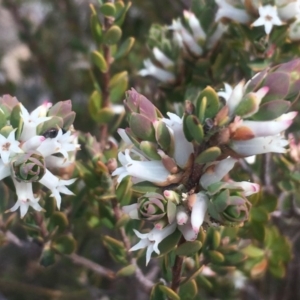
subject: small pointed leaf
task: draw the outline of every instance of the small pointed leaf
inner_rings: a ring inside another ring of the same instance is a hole
[[[105,33],[103,37],[103,42],[108,45],[115,45],[120,39],[122,35],[122,31],[119,26],[114,25],[108,29]]]
[[[202,164],[214,161],[221,155],[221,151],[219,147],[211,147],[202,152],[198,155],[195,161],[197,163]]]
[[[95,65],[100,69],[100,71],[104,73],[107,72],[108,68],[107,64],[103,56],[100,52],[96,51],[93,51],[91,55],[92,60]]]

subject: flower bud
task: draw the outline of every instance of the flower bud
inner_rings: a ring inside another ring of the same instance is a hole
[[[151,193],[149,192],[142,196],[138,199],[138,212],[140,219],[147,220],[147,221],[156,222],[160,220],[166,215],[167,211],[167,200],[161,195],[157,193]]]
[[[39,152],[34,151],[30,151],[27,153],[18,154],[14,160],[12,160],[11,165],[12,174],[13,174],[17,181],[26,182],[35,182],[40,180],[44,175],[46,170],[44,158]]]
[[[247,220],[249,215],[249,210],[250,204],[247,199],[241,196],[231,196],[228,189],[226,189],[217,194],[213,196],[208,205],[208,211],[212,218],[220,222],[225,225],[234,224],[232,225],[237,225]]]

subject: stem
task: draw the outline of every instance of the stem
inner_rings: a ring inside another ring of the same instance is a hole
[[[174,292],[178,293],[179,289],[180,282],[181,276],[182,267],[184,258],[180,256],[176,256],[174,265],[172,269],[172,281],[171,288]],[[185,242],[185,241],[184,237],[181,237],[180,242],[179,240],[178,246]]]
[[[90,270],[91,270],[100,275],[110,279],[114,279],[115,277],[115,273],[111,270],[100,265],[84,257],[80,256],[75,253],[70,254],[72,255],[68,255],[65,257],[69,257],[73,262],[74,263],[82,266]]]
[[[102,108],[110,107],[109,81],[110,83],[110,67],[112,60],[110,48],[110,46],[104,44],[102,45],[104,58],[106,62],[108,67],[107,72],[103,73],[102,78],[102,98],[103,96]],[[107,141],[108,135],[108,125],[106,124],[102,124],[104,125],[100,125],[100,139],[101,149],[104,150]],[[111,27],[113,23],[113,19],[108,17],[105,17],[103,27],[104,31],[106,31]],[[111,3],[115,2],[112,0],[106,1]]]

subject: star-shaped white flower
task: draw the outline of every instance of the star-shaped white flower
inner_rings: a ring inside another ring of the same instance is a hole
[[[279,26],[283,24],[283,23],[279,17],[278,14],[276,6],[266,5],[264,6],[260,6],[259,9],[259,13],[260,17],[254,22],[253,21],[252,26],[264,26],[266,34],[270,34],[271,31],[274,25]]]
[[[34,197],[32,189],[32,183],[20,182],[13,180],[18,198],[16,203],[15,204],[9,211],[13,212],[20,208],[20,212],[21,218],[23,218],[27,212],[29,208],[29,206],[33,207],[36,210],[41,212],[42,208],[38,203],[39,199]]]
[[[47,157],[55,153],[60,153],[65,157],[63,158],[68,159],[68,152],[70,152],[74,151],[79,148],[79,144],[76,143],[76,139],[75,135],[71,135],[71,131],[67,131],[67,132],[63,134],[62,130],[60,128],[57,135],[55,138],[48,138],[42,142],[40,146],[36,150],[41,153],[44,157]]]
[[[50,104],[46,103],[37,108],[29,114],[29,113],[25,107],[21,104],[20,105],[21,112],[20,115],[24,123],[23,126],[22,132],[20,138],[21,141],[26,141],[31,138],[35,136],[36,136],[36,129],[38,125],[52,118],[53,117],[45,117],[45,109],[47,109],[49,105]]]
[[[17,130],[13,130],[8,136],[7,138],[4,136],[0,134],[0,149],[1,159],[4,164],[8,164],[10,155],[15,153],[19,153],[23,152],[22,149],[19,148],[19,141],[16,141],[15,138],[15,131]]]
[[[135,251],[140,249],[147,248],[146,255],[146,266],[149,262],[153,251],[157,253],[157,254],[161,254],[158,248],[159,243],[176,230],[176,224],[175,222],[172,224],[168,225],[162,229],[153,228],[149,233],[143,234],[134,229],[135,234],[141,239],[136,245],[132,247],[129,251]]]
[[[39,180],[40,183],[46,187],[52,192],[51,196],[55,198],[57,205],[58,209],[60,209],[61,201],[61,197],[60,193],[70,195],[74,195],[72,191],[71,191],[65,186],[70,185],[76,181],[76,178],[75,178],[68,180],[63,180],[59,178],[54,175],[48,170],[46,170],[46,172],[44,176]]]

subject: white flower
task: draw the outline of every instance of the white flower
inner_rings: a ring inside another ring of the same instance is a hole
[[[286,21],[287,21],[295,17],[296,15],[300,13],[299,1],[298,0],[290,1],[285,1],[275,0],[275,3],[277,8],[278,14],[281,20]]]
[[[137,236],[137,237],[141,239],[136,245],[132,247],[129,251],[135,251],[147,247],[146,254],[146,264],[147,266],[149,262],[153,251],[158,254],[160,254],[160,252],[158,248],[159,243],[176,230],[176,223],[174,223],[167,226],[162,229],[153,228],[149,233],[143,234],[134,229],[134,231]]]
[[[217,22],[223,18],[227,18],[240,23],[245,24],[249,23],[251,21],[251,17],[250,16],[246,11],[242,9],[236,8],[228,3],[224,0],[216,0],[214,1],[218,4],[219,8],[215,17],[215,21]]]
[[[46,157],[55,153],[60,153],[65,157],[63,158],[68,159],[68,152],[70,152],[74,151],[79,148],[78,144],[74,143],[75,136],[71,134],[70,130],[63,134],[61,129],[59,129],[57,136],[54,138],[48,138],[42,142],[40,146],[36,149],[39,152],[45,157]]]
[[[174,36],[175,34],[174,40],[178,42],[178,46],[186,48],[195,55],[198,56],[202,55],[203,51],[203,50],[199,44],[198,44],[196,39],[193,35],[189,33],[187,29],[185,29],[180,20],[173,20],[172,24],[169,28],[169,29],[174,30]]]
[[[150,59],[147,59],[143,61],[145,69],[139,70],[139,75],[144,76],[148,76],[148,75],[152,76],[157,79],[165,83],[171,83],[175,81],[175,75],[172,73],[156,66],[154,65]]]
[[[16,153],[20,153],[24,152],[19,147],[19,141],[16,141],[15,137],[15,133],[16,129],[12,131],[11,131],[8,136],[7,138],[4,136],[0,134],[0,149],[1,159],[4,164],[8,164],[10,156]]]
[[[112,173],[112,177],[113,176],[119,175],[118,183],[122,181],[122,179],[129,175],[140,181],[149,181],[155,183],[163,183],[167,181],[170,174],[168,170],[164,166],[161,161],[155,160],[156,161],[142,160],[144,161],[133,160],[130,156],[130,150],[126,149],[124,154],[119,151],[118,158],[122,165],[123,166],[118,168]]]
[[[300,39],[300,15],[298,15],[296,20],[290,25],[288,33],[289,37],[292,41],[299,41]]]
[[[36,150],[42,143],[46,138],[43,136],[34,136],[22,144],[21,147],[24,152],[27,152],[31,150]]]
[[[266,153],[271,152],[280,153],[284,153],[287,151],[284,147],[288,145],[288,141],[279,136],[268,136],[266,137],[259,137],[244,141],[232,141],[231,144],[231,148],[237,153],[242,156],[249,156],[253,155]]]
[[[231,116],[234,114],[235,110],[242,101],[244,96],[245,88],[246,90],[247,84],[245,87],[244,81],[241,81],[232,91],[231,95],[228,99],[227,103],[229,110],[229,115]],[[253,97],[254,101],[255,99],[257,110],[264,96],[268,93],[269,89],[266,85],[257,91],[252,93],[248,93]],[[250,115],[251,115],[255,112],[251,112]],[[245,114],[244,117],[246,117]]]
[[[60,179],[54,175],[48,170],[46,170],[45,174],[39,181],[40,183],[46,187],[52,192],[51,196],[55,198],[57,205],[58,209],[60,209],[61,201],[61,197],[60,193],[66,194],[69,195],[75,195],[65,186],[70,185],[76,181],[76,178],[68,180],[64,180]]]
[[[186,241],[193,241],[197,238],[198,232],[194,231],[194,230],[191,223],[191,220],[190,217],[186,223],[181,225],[177,225],[177,227],[184,237]]]
[[[165,124],[166,124],[172,135],[174,140],[174,152],[172,156],[179,167],[184,168],[186,165],[190,156],[194,151],[193,146],[194,145],[186,140],[183,130],[183,123],[182,118],[181,118],[175,114],[168,112],[169,119],[165,118],[162,119]]]
[[[228,27],[228,25],[224,25],[223,23],[218,23],[216,28],[212,34],[213,35],[209,35],[206,45],[208,49],[212,49],[220,39],[225,32],[227,31]]]
[[[0,180],[4,179],[5,178],[10,175],[11,175],[11,172],[9,164],[4,164],[2,160],[0,160]]]
[[[138,213],[138,209],[139,205],[136,203],[133,204],[124,206],[123,205],[122,209],[124,213],[128,214],[131,219],[135,219],[139,220],[140,219]]]
[[[252,26],[264,26],[266,34],[270,34],[271,31],[274,25],[279,26],[283,24],[278,15],[277,8],[274,6],[268,5],[264,5],[266,6],[260,6],[259,9],[259,13],[260,17],[254,22],[253,21]]]
[[[183,225],[187,223],[189,219],[189,215],[185,208],[183,206],[179,205],[178,207],[177,205],[176,212],[176,221],[178,225]]]
[[[224,98],[227,102],[230,97],[233,91],[233,89],[228,83],[224,83],[224,90],[221,90],[217,93],[220,97]]]
[[[196,194],[196,199],[192,207],[191,218],[191,224],[194,232],[198,234],[200,227],[203,223],[206,213],[208,205],[208,197],[203,193],[200,192]]]
[[[18,198],[16,203],[15,204],[9,211],[13,212],[20,208],[20,212],[21,218],[23,218],[27,212],[29,208],[29,206],[33,207],[36,210],[41,212],[42,208],[38,203],[39,199],[34,197],[32,189],[32,183],[20,182],[13,180]]]
[[[184,17],[188,23],[193,33],[193,37],[194,37],[196,41],[201,41],[206,39],[206,34],[202,28],[200,23],[197,17],[192,12],[185,10],[184,9],[183,15],[184,13]]]
[[[245,197],[249,196],[260,191],[260,185],[255,183],[244,181],[240,182],[228,182],[222,187],[230,189],[241,188]]]
[[[210,164],[205,171],[205,173],[201,176],[200,180],[200,184],[201,184],[203,188],[207,189],[208,186],[214,183],[219,182],[220,182],[225,175],[233,168],[237,160],[230,157],[215,163]]]
[[[291,113],[284,114],[278,118],[274,120],[268,121],[243,121],[241,122],[239,127],[248,127],[252,132],[255,137],[259,137],[266,136],[276,135],[281,132],[287,129],[292,123],[297,114],[297,112],[289,112]]]
[[[38,125],[52,118],[50,117],[41,116],[39,115],[44,115],[44,112],[45,108],[49,106],[48,103],[46,103],[40,106],[33,111],[29,114],[26,108],[20,103],[20,107],[21,111],[20,115],[24,123],[23,126],[22,132],[20,138],[21,141],[26,141],[31,138],[35,136],[36,136],[36,129]]]
[[[153,52],[155,59],[162,64],[164,68],[168,69],[173,67],[174,66],[174,62],[162,52],[159,48],[155,47],[154,47],[152,52]]]

